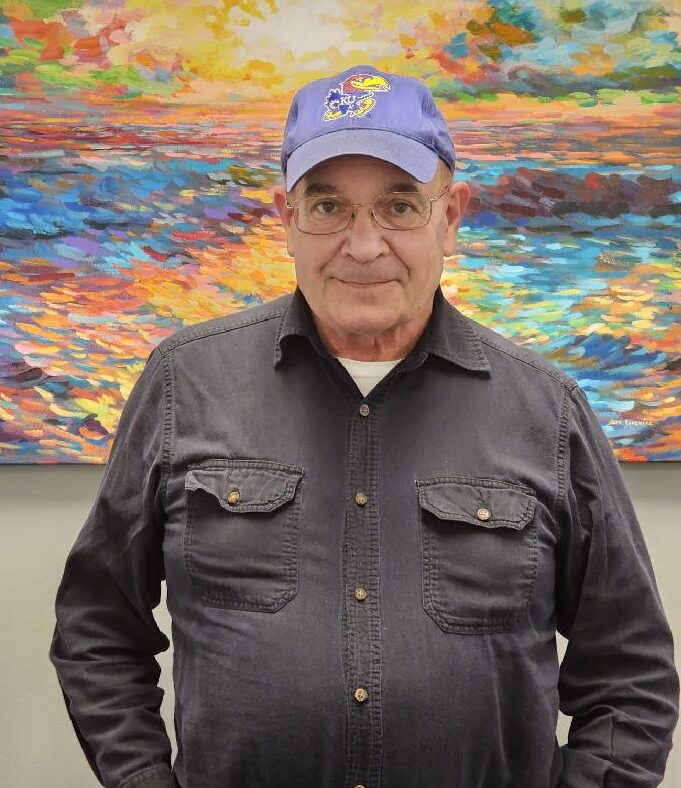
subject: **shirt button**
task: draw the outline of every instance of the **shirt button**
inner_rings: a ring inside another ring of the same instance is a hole
[[[354,592],[354,596],[358,601],[362,601],[367,598],[368,593],[366,589],[362,586],[355,588]]]
[[[354,691],[354,697],[357,701],[361,703],[367,700],[368,696],[368,692],[365,688],[359,687]]]
[[[228,493],[227,498],[227,502],[231,505],[235,505],[239,502],[240,498],[240,494],[238,490],[233,490]]]
[[[365,506],[368,501],[368,497],[365,493],[360,491],[355,494],[355,501],[358,506]]]
[[[477,516],[479,520],[484,521],[489,520],[491,515],[489,509],[482,507],[477,510]]]
[[[370,411],[369,407],[366,403],[362,403],[359,408],[359,411],[360,415],[365,416],[365,417],[369,415]]]
[[[365,788],[365,786],[361,784],[358,784],[353,787],[355,788]]]

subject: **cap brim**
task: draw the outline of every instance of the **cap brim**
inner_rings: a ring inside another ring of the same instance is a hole
[[[313,167],[322,162],[338,156],[355,154],[371,156],[388,162],[402,169],[420,182],[429,182],[435,175],[439,156],[434,151],[419,142],[402,135],[385,130],[365,129],[345,129],[329,132],[302,144],[292,152],[288,159],[286,167],[286,189],[290,191],[298,180]]]

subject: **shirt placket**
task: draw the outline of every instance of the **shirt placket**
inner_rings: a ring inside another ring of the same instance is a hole
[[[363,401],[356,404],[350,419],[348,445],[345,531],[343,541],[343,577],[344,599],[342,624],[343,664],[347,697],[346,788],[379,788],[382,747],[381,688],[381,656],[379,536],[377,414],[375,406]]]

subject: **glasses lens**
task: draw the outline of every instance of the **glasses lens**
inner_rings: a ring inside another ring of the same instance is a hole
[[[431,211],[431,200],[419,192],[387,192],[376,197],[372,204],[372,211],[377,224],[386,229],[407,230],[424,226],[429,222]],[[296,223],[301,231],[312,234],[328,234],[342,231],[349,225],[353,214],[353,203],[336,195],[318,195],[303,198],[296,203]]]
[[[315,234],[324,234],[337,232],[345,228],[349,223],[352,213],[352,204],[336,196],[310,196],[300,200],[297,206],[298,210],[297,221],[300,231]]]
[[[429,221],[431,204],[430,200],[421,193],[401,192],[388,192],[378,196],[374,202],[374,214],[377,221],[381,226],[387,229],[396,229],[400,230],[417,228],[425,225]]]

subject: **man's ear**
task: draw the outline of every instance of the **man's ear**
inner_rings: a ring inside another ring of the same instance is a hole
[[[454,254],[456,249],[456,239],[459,227],[467,206],[470,199],[470,189],[468,183],[464,181],[454,181],[450,187],[446,211],[446,225],[443,249],[445,256],[449,256]]]
[[[287,198],[285,188],[281,186],[276,186],[273,191],[273,197],[275,205],[285,230],[287,238],[287,250],[289,255],[294,256],[293,246],[292,231],[293,225],[292,221],[293,211],[287,205]]]

